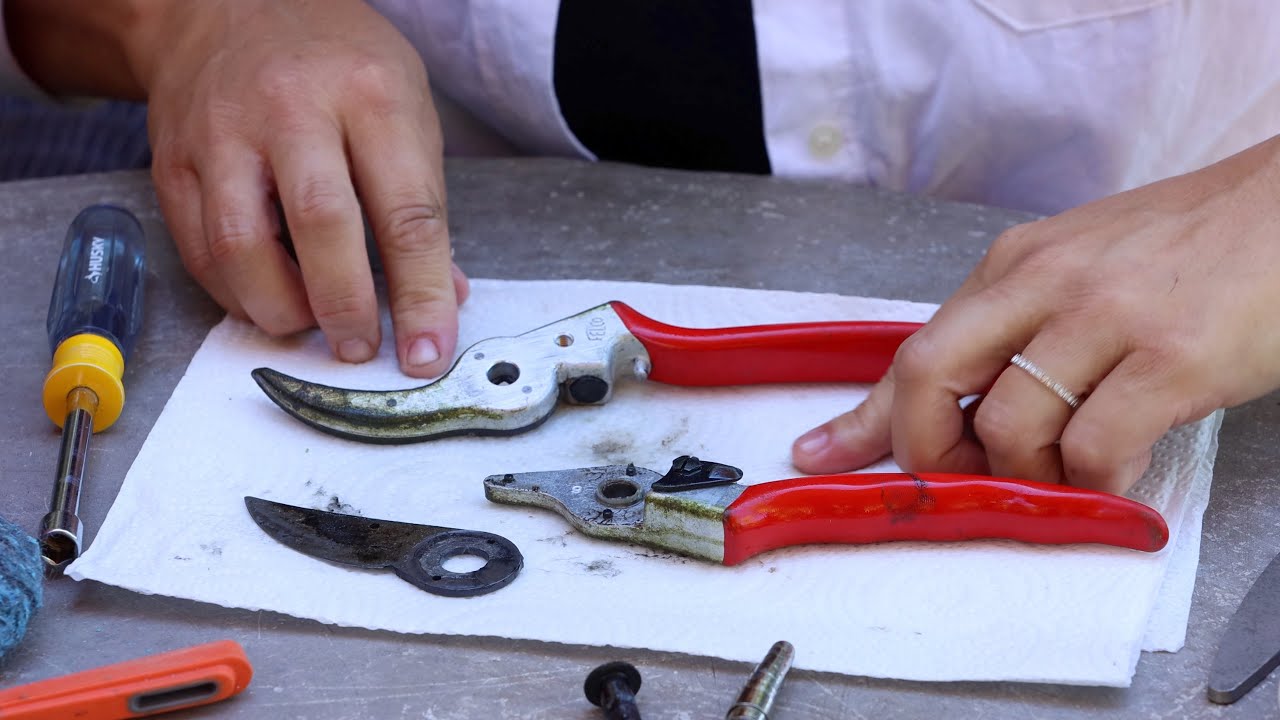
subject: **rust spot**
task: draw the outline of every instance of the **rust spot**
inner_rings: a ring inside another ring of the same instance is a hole
[[[584,569],[588,572],[606,577],[615,577],[621,574],[621,571],[615,567],[611,561],[605,560],[595,560],[589,563],[581,564]]]
[[[561,547],[568,547],[565,538],[571,533],[567,532],[560,535],[547,537],[538,539],[537,542],[550,543],[557,544]]]
[[[672,430],[664,436],[660,443],[664,449],[670,449],[687,436],[689,431],[689,418],[686,416],[682,416],[677,427]]]
[[[361,513],[348,503],[343,503],[337,495],[332,495],[328,503],[324,509],[330,512],[359,515]]]
[[[617,434],[598,441],[591,445],[591,450],[594,455],[602,460],[607,464],[620,464],[628,459],[633,452],[633,438],[625,434]]]

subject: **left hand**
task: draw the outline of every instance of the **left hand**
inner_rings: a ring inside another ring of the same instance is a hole
[[[1204,169],[1126,192],[1005,232],[959,289],[921,330],[902,344],[889,371],[860,406],[803,435],[793,446],[793,461],[802,472],[827,473],[858,469],[890,453],[906,471],[980,473],[1061,483],[1119,493],[1128,489],[1149,465],[1153,445],[1172,428],[1280,387],[1280,140],[1279,136]],[[1008,363],[1019,352],[1084,400],[1077,410],[1022,369]],[[960,398],[984,394],[976,409],[962,410]]]

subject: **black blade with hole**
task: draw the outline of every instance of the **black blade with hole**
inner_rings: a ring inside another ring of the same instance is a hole
[[[303,554],[333,562],[368,569],[390,569],[407,582],[430,593],[452,597],[468,597],[490,593],[510,584],[523,567],[523,558],[517,547],[505,538],[491,533],[370,518],[288,505],[252,497],[244,497],[246,507],[255,523],[273,539]],[[471,555],[484,562],[479,568],[467,572],[449,571],[445,566],[451,559]]]

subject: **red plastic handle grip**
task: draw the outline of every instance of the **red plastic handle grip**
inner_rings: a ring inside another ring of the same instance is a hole
[[[920,327],[920,323],[861,321],[840,321],[700,329],[672,326],[653,320],[623,303],[614,301],[610,305],[630,331],[648,350],[652,366],[648,378],[661,383],[685,386],[721,386],[778,383],[828,382],[876,382],[888,368],[899,345]]]
[[[1097,543],[1151,552],[1162,549],[1168,541],[1168,529],[1162,516],[1150,507],[1120,496],[1061,485],[1005,478],[943,474],[870,473],[804,477],[749,486],[724,512],[724,563],[731,566],[762,552],[786,546],[817,543],[857,544],[899,540],[956,541],[985,538],[1002,538],[1042,544]]]

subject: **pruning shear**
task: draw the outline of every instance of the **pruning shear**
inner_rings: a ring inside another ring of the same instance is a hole
[[[732,566],[758,554],[786,546],[819,543],[860,544],[896,540],[945,541],[998,538],[1041,544],[1096,543],[1149,552],[1159,551],[1168,542],[1168,527],[1158,511],[1122,496],[1067,486],[1015,479],[956,474],[877,473],[812,476],[747,485],[739,484],[743,472],[732,466],[681,455],[666,474],[628,464],[563,470],[492,475],[483,480],[486,498],[497,503],[540,507],[557,512],[585,535],[646,546]]]
[[[428,385],[406,390],[370,391],[336,388],[304,381],[265,367],[251,373],[264,392],[290,415],[322,431],[345,438],[376,443],[406,443],[456,435],[512,435],[532,429],[547,419],[560,402],[592,406],[608,402],[618,377],[627,376],[680,386],[720,386],[777,383],[838,382],[868,383],[879,380],[889,366],[900,343],[920,327],[918,322],[837,321],[704,329],[684,328],[661,323],[615,300],[514,337],[496,337],[480,341],[468,348],[446,374]]]

